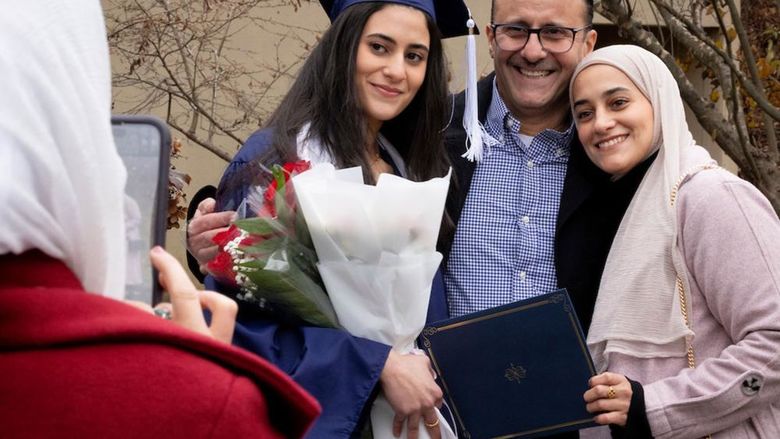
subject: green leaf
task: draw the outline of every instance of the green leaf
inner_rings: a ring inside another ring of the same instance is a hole
[[[338,327],[338,323],[334,309],[327,295],[323,289],[297,268],[294,263],[287,271],[277,271],[263,270],[245,273],[255,284],[262,286],[252,293],[255,298],[264,298],[275,306],[302,319],[311,324],[322,327]]]
[[[271,169],[273,176],[276,181],[277,185],[277,192],[281,191],[284,187],[285,183],[285,175],[284,177],[285,172],[282,166],[278,164],[274,164]]]
[[[247,232],[248,233],[255,235],[263,236],[272,234],[285,233],[285,228],[275,218],[257,217],[243,219],[234,221],[234,223],[238,228]]]
[[[287,202],[285,193],[286,191],[286,185],[282,185],[281,189],[276,192],[274,199],[275,206],[277,218],[280,224],[284,225],[286,230],[290,228],[292,223],[294,213],[290,207]]]
[[[274,236],[248,246],[241,246],[240,248],[247,256],[251,257],[255,255],[267,255],[283,247],[288,241],[287,237],[279,236]]]
[[[268,257],[262,258],[254,258],[254,259],[236,264],[237,268],[237,271],[247,275],[255,271],[260,270],[264,270],[267,265],[267,260],[269,259],[270,255]]]

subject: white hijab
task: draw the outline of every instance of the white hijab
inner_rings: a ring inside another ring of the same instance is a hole
[[[677,214],[670,200],[672,189],[682,177],[691,175],[703,165],[713,163],[708,153],[695,143],[686,122],[684,109],[677,84],[669,70],[657,56],[637,46],[615,45],[596,50],[582,60],[572,78],[572,82],[583,69],[594,64],[605,64],[623,71],[649,100],[653,108],[655,143],[659,150],[658,156],[648,170],[622,220],[607,259],[587,340],[598,371],[608,368],[610,353],[615,352],[641,358],[686,356],[687,343],[692,340],[693,332],[685,325],[676,288],[676,278],[679,273],[688,293],[687,272],[684,261],[676,245],[678,235]]]
[[[0,254],[19,254],[31,249],[37,249],[66,263],[88,291],[118,298],[123,297],[125,270],[125,241],[123,201],[126,172],[113,141],[110,122],[111,102],[109,55],[101,7],[98,0],[38,0],[21,2],[1,0],[0,29],[0,204]]]

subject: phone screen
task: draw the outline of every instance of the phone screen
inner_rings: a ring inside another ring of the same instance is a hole
[[[160,301],[161,291],[157,280],[157,276],[150,263],[147,250],[156,245],[164,245],[167,212],[170,136],[167,126],[157,118],[142,116],[112,116],[112,124],[115,143],[127,169],[127,181],[125,191],[125,216],[127,247],[126,288],[125,299],[144,302],[153,305]]]

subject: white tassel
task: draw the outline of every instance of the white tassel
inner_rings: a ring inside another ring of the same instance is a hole
[[[480,161],[483,156],[484,145],[491,146],[495,141],[485,130],[478,118],[477,76],[476,67],[476,42],[474,30],[476,25],[473,19],[470,17],[467,23],[469,30],[466,47],[466,60],[467,68],[465,92],[465,106],[463,118],[463,124],[466,134],[466,141],[467,151],[461,156],[471,161]]]

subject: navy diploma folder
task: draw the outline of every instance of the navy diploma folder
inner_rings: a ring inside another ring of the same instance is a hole
[[[438,375],[461,436],[469,439],[527,437],[536,437],[594,426],[593,416],[586,411],[583,395],[588,388],[588,379],[596,373],[578,320],[566,290],[560,290],[541,296],[435,323],[422,331],[421,340]]]

